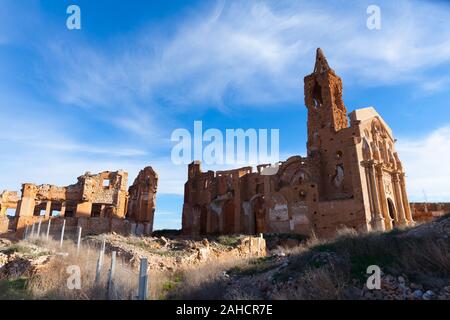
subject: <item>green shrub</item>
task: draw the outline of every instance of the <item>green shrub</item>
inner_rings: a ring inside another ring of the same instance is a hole
[[[0,280],[0,300],[24,300],[31,299],[31,296],[27,289],[28,278],[21,277],[16,279],[10,280]]]

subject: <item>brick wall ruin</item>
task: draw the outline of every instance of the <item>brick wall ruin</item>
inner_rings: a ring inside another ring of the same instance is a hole
[[[128,208],[127,216],[130,220],[140,222],[144,224],[144,233],[148,234],[150,230],[153,230],[154,215],[156,204],[156,196],[158,180],[158,176],[152,167],[147,167],[140,171],[133,184],[129,189]]]
[[[341,79],[329,65],[322,51],[318,49],[313,73],[304,78],[304,93],[308,116],[307,126],[308,134],[306,157],[294,156],[277,164],[279,170],[274,174],[268,174],[268,165],[261,165],[256,168],[246,167],[224,171],[202,171],[200,162],[195,161],[188,166],[188,179],[186,183],[182,216],[182,230],[185,235],[224,234],[242,233],[253,234],[269,232],[292,233],[330,237],[340,228],[347,227],[358,231],[389,230],[397,226],[414,224],[413,215],[419,220],[426,220],[449,209],[449,204],[432,205],[416,204],[410,207],[406,190],[405,172],[395,148],[395,139],[391,129],[373,107],[355,110],[348,115],[343,99],[343,84]],[[88,173],[79,177],[77,184],[61,187],[50,185],[23,184],[21,193],[5,191],[0,196],[0,233],[13,229],[23,233],[24,227],[40,220],[59,219],[69,219],[71,224],[83,226],[86,232],[108,232],[115,231],[123,233],[150,234],[153,228],[158,176],[150,166],[141,171],[127,192],[128,174],[123,171],[111,172],[107,171],[97,174]],[[16,210],[15,218],[8,218],[4,215],[8,209]]]
[[[450,203],[411,203],[411,209],[413,216],[414,220],[418,222],[428,222],[434,219],[450,213]]]
[[[313,73],[304,78],[305,104],[308,110],[308,126],[307,157],[294,156],[279,164],[279,171],[274,175],[264,175],[265,165],[258,166],[257,173],[250,167],[218,172],[202,172],[200,162],[196,161],[189,165],[185,193],[182,222],[184,235],[274,232],[287,232],[326,237],[334,235],[337,229],[345,226],[359,231],[380,230],[389,230],[396,226],[414,224],[407,196],[404,170],[395,149],[395,140],[391,130],[378,113],[372,107],[353,111],[347,119],[347,112],[342,97],[343,88],[342,81],[329,66],[323,52],[318,49]]]
[[[65,219],[83,227],[85,233],[99,233],[117,231],[123,233],[132,233],[137,225],[145,224],[145,233],[152,233],[157,181],[156,174],[151,167],[146,167],[140,174],[131,188],[133,205],[137,201],[145,202],[143,199],[152,199],[150,203],[136,214],[132,204],[131,208],[130,221],[126,220],[128,207],[129,195],[127,190],[128,174],[123,171],[111,172],[107,171],[96,174],[86,173],[79,177],[76,184],[63,187],[45,184],[39,185],[28,183],[23,183],[20,197],[18,192],[4,191],[0,196],[0,233],[4,233],[10,230],[16,231],[19,236],[23,233],[27,225],[29,226],[40,221],[44,223],[51,219],[56,221]],[[141,189],[137,185],[144,178],[143,186],[146,184],[144,175],[152,173],[151,187]],[[14,218],[6,218],[5,214],[8,209],[16,209]],[[138,189],[138,197],[135,199],[136,191]]]
[[[15,221],[7,216],[7,210],[16,210],[18,203],[20,199],[18,192],[13,192],[5,190],[0,194],[0,234],[8,232],[9,229],[14,228]]]

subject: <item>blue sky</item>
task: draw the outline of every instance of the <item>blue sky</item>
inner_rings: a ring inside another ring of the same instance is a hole
[[[86,171],[96,172],[122,169],[130,172],[129,185],[140,169],[151,164],[160,175],[155,224],[157,228],[180,228],[183,189],[188,168],[173,165],[170,159],[172,131],[179,127],[192,131],[194,120],[202,120],[204,128],[251,128],[280,129],[280,158],[305,153],[306,135],[306,109],[303,103],[303,77],[312,71],[316,47],[322,47],[330,64],[344,81],[344,98],[348,111],[373,105],[392,128],[398,140],[396,147],[407,171],[408,192],[412,201],[424,201],[424,192],[429,201],[450,201],[450,107],[450,4],[444,1],[198,1],[30,0],[24,1],[0,0],[0,149],[0,189],[19,190],[22,182],[70,184]],[[66,8],[75,3],[81,8],[82,30],[66,29]],[[366,8],[372,3],[381,7],[381,30],[368,30]]]

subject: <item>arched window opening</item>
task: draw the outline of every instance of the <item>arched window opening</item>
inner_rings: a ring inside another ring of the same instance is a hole
[[[363,156],[364,160],[368,160],[371,159],[371,152],[369,144],[366,138],[364,138],[363,141],[362,152],[363,150]]]
[[[323,103],[322,96],[322,89],[318,82],[316,81],[313,88],[312,93],[312,97],[314,102],[314,106],[316,109],[320,107]]]
[[[395,212],[395,208],[393,203],[391,199],[387,199],[388,204],[389,216],[392,221],[394,228],[396,223],[395,219],[396,215]]]
[[[332,179],[332,182],[335,187],[339,188],[342,184],[344,180],[344,168],[342,164],[338,164],[340,165],[336,165],[335,173]]]

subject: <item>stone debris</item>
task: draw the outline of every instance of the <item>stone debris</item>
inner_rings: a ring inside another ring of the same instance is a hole
[[[0,252],[0,269],[6,264],[8,263],[9,259],[9,257],[7,255]]]
[[[168,271],[172,271],[200,265],[209,261],[224,260],[254,256],[257,257],[262,257],[266,255],[266,251],[265,240],[258,237],[241,237],[232,245],[223,245],[212,238],[209,240],[205,238],[199,241],[181,238],[170,239],[163,237],[126,237],[115,234],[110,234],[106,236],[106,246],[108,251],[116,251],[119,257],[130,263],[134,267],[138,269],[140,258],[144,257],[148,258],[149,266],[149,270]],[[100,237],[94,237],[90,240],[100,244]]]
[[[26,246],[27,252],[25,253],[6,250],[7,251],[0,252],[0,280],[5,279],[13,279],[24,276],[25,277],[29,277],[39,273],[42,269],[46,267],[53,257],[50,252],[35,245],[30,244]]]
[[[0,248],[8,247],[11,246],[12,242],[10,240],[2,238],[0,238]]]
[[[361,291],[361,298],[371,300],[375,299],[378,300],[437,300],[435,299],[444,300],[450,300],[450,293],[445,287],[441,288],[426,289],[421,285],[409,281],[403,276],[396,277],[391,275],[382,275],[381,289],[368,290],[365,286]]]
[[[450,203],[433,203],[428,202],[424,203],[410,203],[411,208],[414,216],[415,221],[421,223],[430,222],[437,218],[445,215],[450,212]]]

